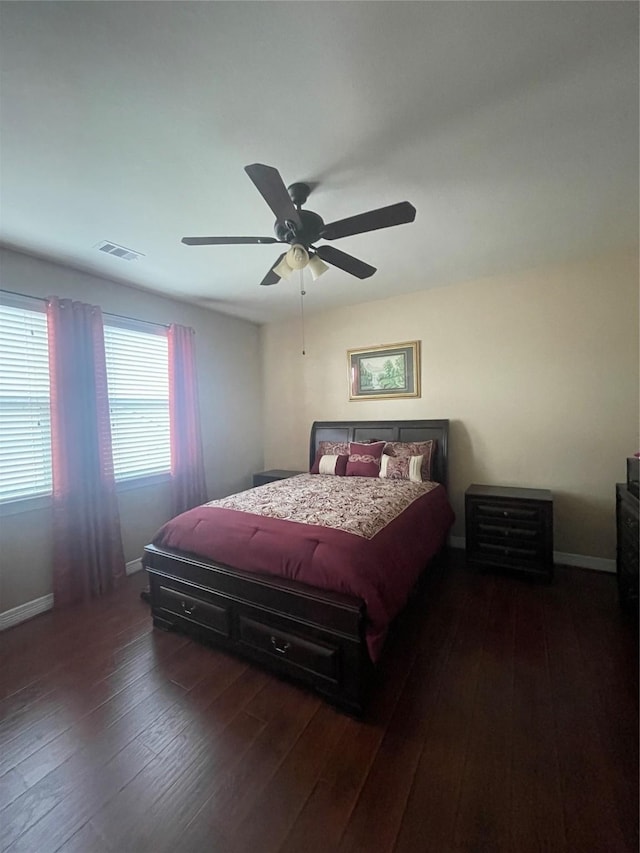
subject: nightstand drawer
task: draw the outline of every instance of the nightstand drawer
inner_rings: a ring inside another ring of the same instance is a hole
[[[480,555],[488,557],[503,557],[518,561],[518,560],[535,561],[539,559],[541,555],[541,547],[527,547],[517,543],[510,544],[498,543],[486,541],[479,541],[477,544],[477,551]]]
[[[529,527],[516,523],[510,525],[497,522],[479,521],[475,524],[477,537],[500,541],[505,540],[527,542],[534,541],[539,538],[540,530],[539,525],[533,525]]]
[[[491,502],[479,501],[472,504],[473,517],[477,520],[511,522],[521,522],[538,524],[540,516],[540,508],[536,506],[524,505],[526,506],[520,506],[498,502]]]

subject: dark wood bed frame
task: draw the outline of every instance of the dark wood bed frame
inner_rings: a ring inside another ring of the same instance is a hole
[[[142,562],[149,575],[151,609],[154,625],[165,630],[175,629],[243,656],[281,675],[310,686],[332,703],[353,714],[363,715],[374,668],[368,653],[365,635],[366,607],[362,600],[269,575],[250,573],[195,556],[149,545],[144,550]],[[365,441],[376,439],[391,441],[411,441],[438,440],[432,479],[447,485],[448,420],[407,420],[403,421],[363,421],[315,422],[311,430],[309,459],[312,463],[320,441]]]

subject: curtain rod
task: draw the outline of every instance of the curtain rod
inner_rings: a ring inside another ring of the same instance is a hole
[[[103,315],[107,317],[112,317],[118,319],[128,320],[139,323],[146,324],[158,327],[169,328],[170,324],[156,323],[151,321],[143,320],[125,315],[121,315],[108,312],[102,311]],[[21,293],[8,290],[1,288],[0,292],[15,296],[43,302],[46,302],[46,298],[33,296],[29,294]]]

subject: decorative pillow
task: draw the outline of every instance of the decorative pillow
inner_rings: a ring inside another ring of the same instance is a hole
[[[381,459],[385,445],[383,441],[372,444],[357,443],[352,442],[349,447],[349,455],[346,470],[346,476],[355,476],[378,477],[380,472]]]
[[[428,440],[423,442],[388,442],[385,444],[384,453],[392,457],[403,458],[417,456],[423,456],[422,463],[421,476],[423,481],[431,481],[431,475],[432,461],[437,445],[437,440]]]
[[[347,454],[340,455],[336,454],[324,454],[318,449],[313,465],[310,470],[310,474],[325,474],[341,476],[345,476],[348,458]]]
[[[318,451],[324,455],[349,455],[349,446],[348,442],[341,442],[323,441],[325,440],[318,442]]]
[[[422,456],[402,457],[394,457],[384,454],[381,460],[380,478],[408,480],[412,482],[422,482],[421,469],[423,458]]]

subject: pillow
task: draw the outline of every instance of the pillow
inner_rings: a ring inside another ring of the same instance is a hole
[[[368,444],[352,442],[349,447],[349,454],[346,469],[346,476],[355,476],[378,477],[380,472],[381,459],[386,442],[381,441],[373,444]]]
[[[324,454],[318,449],[313,465],[310,470],[310,474],[327,474],[341,476],[345,476],[348,457],[347,453],[343,455],[333,454]]]
[[[319,473],[318,467],[320,457],[324,455],[343,455],[348,456],[349,450],[349,446],[347,442],[336,442],[323,440],[318,443],[315,459],[310,469],[310,473],[316,474]],[[341,476],[344,476],[344,472],[342,472]]]
[[[423,457],[422,462],[421,476],[423,481],[431,481],[431,475],[432,461],[437,445],[437,441],[432,439],[422,442],[388,442],[385,444],[384,453],[392,457],[401,458],[411,457],[420,455]]]
[[[336,442],[323,440],[318,443],[318,450],[321,454],[332,455],[349,455],[349,446],[348,442]]]
[[[422,482],[421,469],[423,458],[422,456],[401,457],[394,457],[384,454],[381,460],[380,478],[408,480],[412,482]]]

